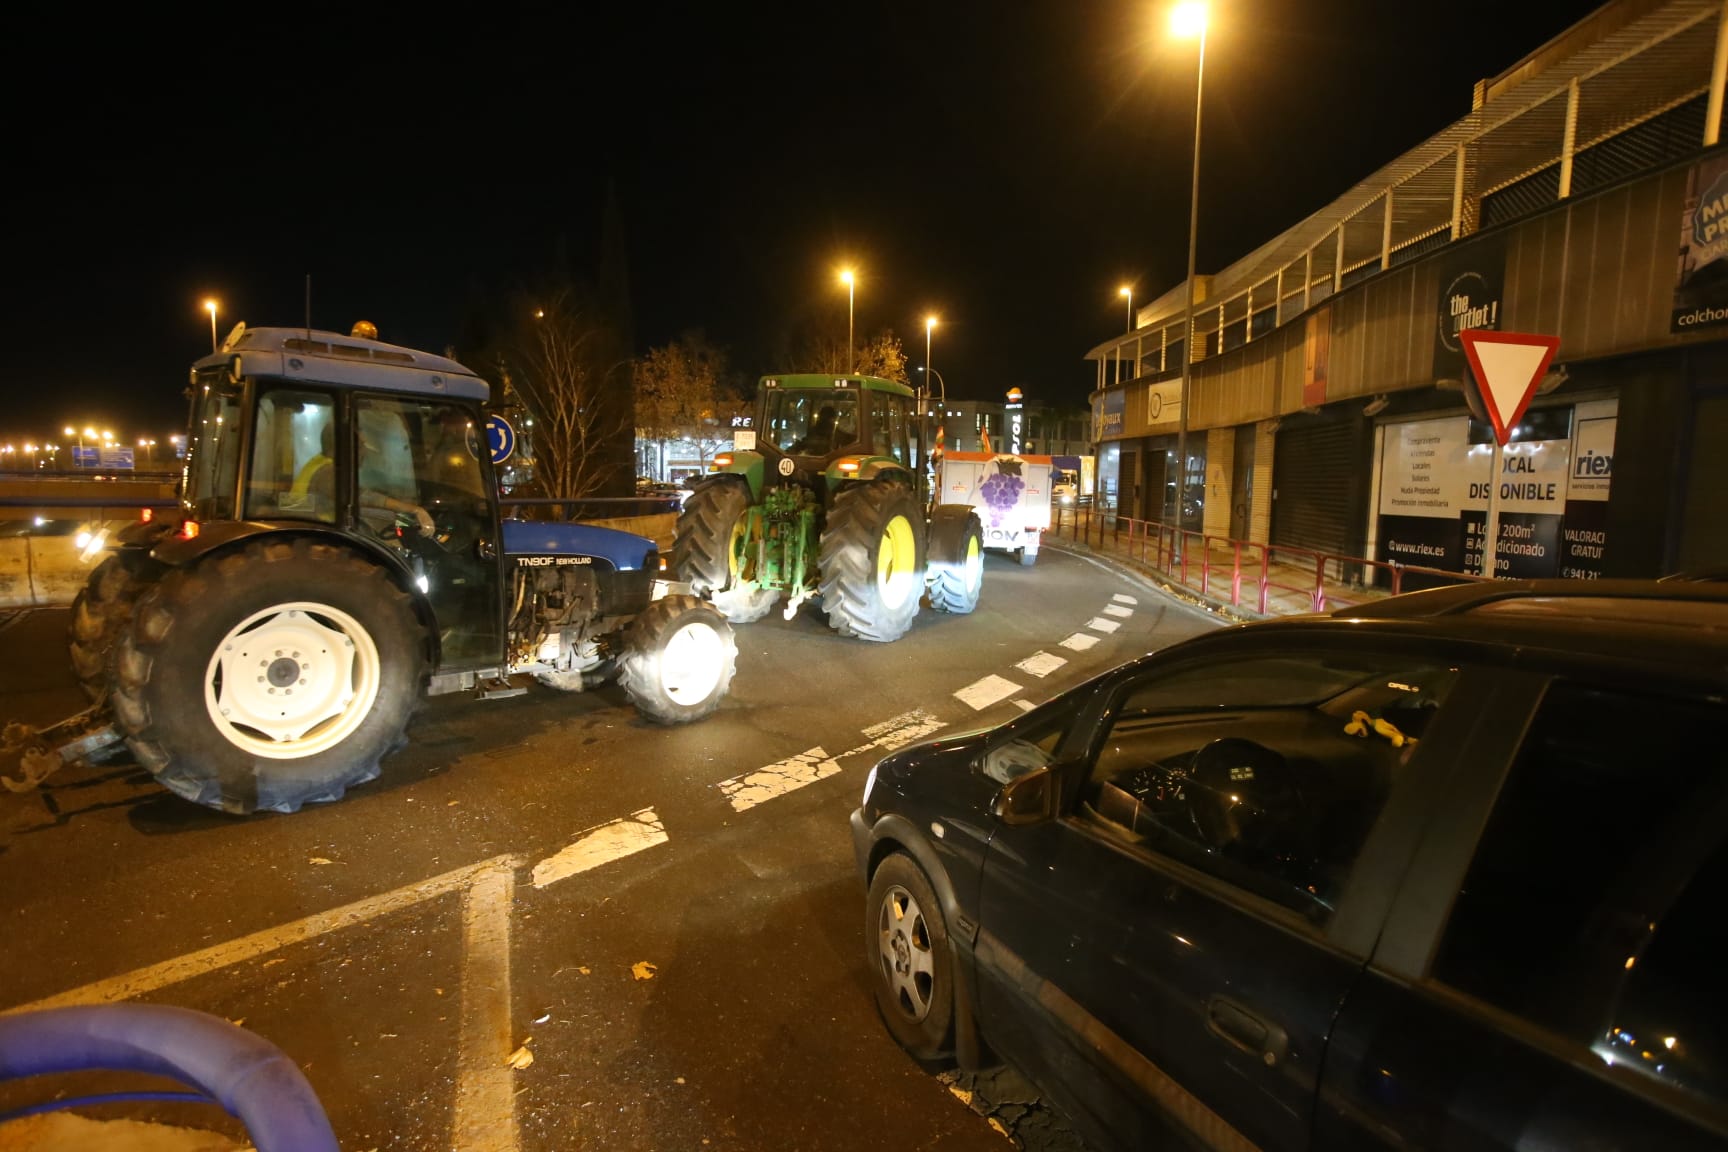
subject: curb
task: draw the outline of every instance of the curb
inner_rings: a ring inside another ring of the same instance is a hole
[[[1107,564],[1146,583],[1171,598],[1198,610],[1217,616],[1230,623],[1247,623],[1276,618],[1271,614],[1263,615],[1254,611],[1234,606],[1217,598],[1201,595],[1193,589],[1175,582],[1158,570],[1109,552],[1101,552],[1082,542],[1045,536],[1042,546]]]

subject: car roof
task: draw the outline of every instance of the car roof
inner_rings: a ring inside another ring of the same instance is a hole
[[[1442,645],[1497,650],[1508,660],[1553,660],[1627,669],[1653,670],[1728,687],[1728,586],[1714,583],[1643,580],[1526,580],[1483,582],[1409,593],[1328,613],[1261,621],[1213,634],[1221,639],[1228,634],[1282,634],[1291,639],[1325,637],[1347,631]]]

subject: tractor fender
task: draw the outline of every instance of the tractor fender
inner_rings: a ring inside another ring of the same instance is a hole
[[[380,565],[396,585],[412,599],[416,616],[427,629],[434,668],[441,661],[441,654],[435,614],[427,597],[420,589],[411,570],[402,558],[392,550],[356,535],[330,530],[321,530],[302,521],[224,521],[211,524],[201,524],[199,533],[190,539],[176,532],[148,551],[151,558],[169,567],[188,568],[216,555],[239,550],[251,542],[275,536],[286,542],[299,538],[309,538],[354,552]]]
[[[750,504],[755,504],[761,500],[765,480],[766,464],[764,454],[753,450],[735,451],[731,453],[731,462],[723,466],[717,466],[704,480],[723,475],[740,477],[748,487]]]
[[[857,481],[867,482],[881,478],[891,478],[898,479],[909,487],[915,487],[912,473],[900,462],[890,457],[865,457],[851,456],[838,460],[828,468],[825,475],[831,487],[844,482]],[[841,464],[850,463],[856,467],[850,469],[842,469]]]

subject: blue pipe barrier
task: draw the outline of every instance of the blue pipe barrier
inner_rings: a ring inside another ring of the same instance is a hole
[[[164,1076],[198,1089],[241,1121],[258,1152],[340,1152],[335,1136],[316,1094],[291,1058],[261,1037],[213,1015],[168,1005],[113,1004],[49,1009],[0,1017],[0,1081],[61,1072],[102,1070],[129,1071]]]

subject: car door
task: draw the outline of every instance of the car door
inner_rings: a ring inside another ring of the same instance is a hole
[[[1403,1147],[1456,1148],[1722,1149],[1728,1146],[1728,996],[1721,975],[1728,935],[1721,922],[1728,891],[1728,758],[1720,742],[1728,717],[1719,689],[1664,685],[1658,675],[1631,685],[1582,674],[1550,678],[1532,673],[1501,696],[1401,887],[1372,965],[1343,1007],[1329,1052],[1315,1131],[1317,1145],[1340,1149]]]
[[[992,838],[983,869],[977,959],[982,1025],[993,1048],[1029,1072],[1103,1147],[1144,1148],[1173,1133],[1217,1147],[1306,1148],[1330,1021],[1363,967],[1390,889],[1425,814],[1413,786],[1471,726],[1470,714],[1450,703],[1463,673],[1455,660],[1364,642],[1298,644],[1282,639],[1199,663],[1147,667],[1122,681],[1103,707],[1059,745],[1064,797],[1055,818],[1003,825]]]

